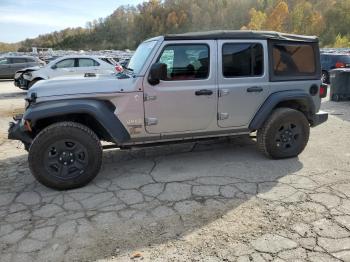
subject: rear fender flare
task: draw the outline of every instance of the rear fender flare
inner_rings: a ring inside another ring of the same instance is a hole
[[[249,130],[253,131],[261,128],[264,123],[270,115],[273,110],[279,103],[283,102],[292,101],[296,101],[307,106],[308,111],[306,116],[309,121],[316,112],[315,105],[311,96],[311,95],[303,90],[294,90],[292,91],[282,91],[271,94],[265,101],[255,115],[249,126]]]

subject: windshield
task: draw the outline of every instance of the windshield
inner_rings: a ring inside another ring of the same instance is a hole
[[[151,41],[145,42],[139,45],[139,46],[132,57],[128,65],[128,68],[132,70],[137,75],[139,74],[147,59],[154,47],[157,42],[156,39],[155,41]]]
[[[349,63],[350,63],[350,55],[343,55],[338,57],[340,61],[341,60],[342,62]]]

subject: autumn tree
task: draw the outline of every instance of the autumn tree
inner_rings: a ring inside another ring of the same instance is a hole
[[[16,44],[0,45],[0,51],[21,49],[22,50],[30,50],[32,46],[49,47],[60,49],[90,50],[107,49],[134,49],[141,41],[154,36],[170,33],[176,33],[220,29],[230,29],[272,30],[292,33],[314,35],[319,36],[321,45],[328,46],[344,46],[348,45],[347,39],[350,39],[350,0],[214,0],[147,0],[136,6],[129,5],[118,7],[111,15],[88,22],[85,27],[69,28],[42,35],[32,39],[27,39]]]
[[[255,30],[262,30],[264,27],[266,22],[267,16],[264,12],[260,11],[258,11],[254,8],[252,8],[249,12],[250,17],[250,21],[248,25],[247,26],[248,29]]]
[[[266,28],[270,30],[279,31],[281,32],[286,30],[286,25],[288,20],[289,14],[289,9],[288,4],[284,1],[279,1],[272,11],[268,14],[266,24]]]

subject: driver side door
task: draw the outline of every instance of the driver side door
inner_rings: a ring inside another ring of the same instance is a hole
[[[163,63],[167,65],[167,76],[165,80],[161,80],[158,85],[152,85],[148,82],[147,73],[143,83],[144,89],[144,103],[146,132],[156,134],[168,134],[180,132],[206,131],[213,123],[216,124],[217,106],[216,63],[216,44],[214,40],[208,41],[192,41],[177,43],[172,41],[163,43],[155,58],[152,63]]]

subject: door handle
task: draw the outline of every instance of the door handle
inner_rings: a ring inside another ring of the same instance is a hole
[[[251,87],[247,89],[247,92],[262,92],[263,90],[263,88],[262,87],[254,86],[255,87]]]
[[[201,89],[203,90],[199,90],[195,91],[195,95],[197,96],[206,95],[212,95],[213,93],[213,91],[211,90],[205,89]]]

